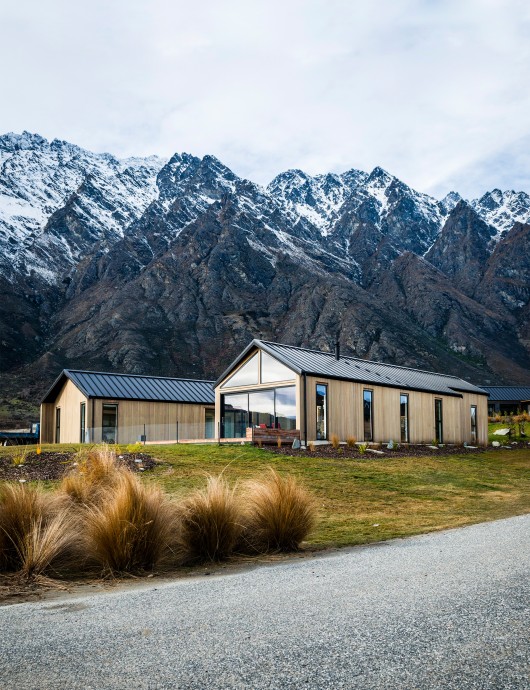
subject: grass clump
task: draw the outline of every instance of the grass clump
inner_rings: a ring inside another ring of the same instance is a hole
[[[28,577],[38,575],[60,562],[63,566],[74,557],[79,541],[77,536],[76,519],[65,510],[60,510],[53,496],[42,492],[35,488],[22,485],[13,485],[5,483],[0,489],[0,570],[17,571]]]
[[[312,497],[299,483],[294,476],[283,478],[270,467],[267,478],[259,480],[249,481],[246,486],[244,524],[242,539],[244,549],[260,553],[271,551],[296,551],[314,526],[316,521],[316,509]]]
[[[348,448],[355,448],[357,440],[354,436],[350,436],[346,438],[346,443]]]
[[[143,485],[130,471],[122,471],[116,479],[114,485],[103,490],[96,505],[87,506],[84,518],[87,550],[91,560],[95,561],[104,571],[110,573],[131,572],[152,569],[163,561],[170,559],[173,552],[172,547],[175,540],[176,524],[175,510],[171,502],[159,487]]]
[[[338,435],[336,434],[332,434],[330,439],[331,443],[332,446],[334,450],[338,450],[340,446],[340,440]]]
[[[75,503],[89,505],[97,503],[102,495],[108,488],[116,486],[126,470],[118,466],[115,453],[106,444],[81,451],[76,455],[76,463],[72,471],[65,476],[58,489]]]
[[[238,499],[235,494],[235,490],[230,488],[225,479],[221,475],[217,477],[208,475],[206,488],[195,491],[185,500],[180,509],[180,540],[184,561],[188,563],[223,560],[230,556],[238,542],[241,532],[241,513]]]

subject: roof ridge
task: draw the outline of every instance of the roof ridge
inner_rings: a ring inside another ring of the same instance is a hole
[[[214,383],[214,380],[204,379],[194,379],[179,377],[156,376],[152,375],[134,374],[129,374],[113,372],[107,372],[86,370],[64,369],[65,372],[73,373],[94,374],[109,376],[122,376],[132,378],[145,378],[178,381],[183,381],[205,383]]]
[[[340,359],[347,359],[365,364],[375,364],[387,367],[391,367],[403,370],[435,375],[468,383],[465,379],[452,375],[410,367],[373,360],[368,360],[341,354]],[[299,346],[289,345],[282,343],[257,339],[261,343],[300,350],[306,352],[313,352],[318,354],[330,356],[335,359],[335,354],[332,352],[327,352],[310,348],[304,348]]]

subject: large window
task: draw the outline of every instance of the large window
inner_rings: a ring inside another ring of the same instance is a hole
[[[224,438],[246,438],[246,427],[292,430],[296,429],[296,390],[294,386],[222,395],[222,412],[223,430],[222,434]]]
[[[295,375],[293,371],[270,355],[268,353],[261,351],[261,383],[268,383],[293,380]]]
[[[316,384],[316,436],[317,440],[323,440],[327,439],[327,385],[323,384]]]
[[[400,422],[401,442],[405,443],[409,443],[409,398],[408,394],[400,394]]]
[[[56,410],[55,421],[55,443],[60,443],[61,418],[61,408],[57,406]]]
[[[82,402],[80,406],[80,443],[84,443],[86,439],[85,440],[86,430],[86,403]]]
[[[223,384],[222,388],[233,388],[241,386],[254,385],[258,384],[258,354],[256,353]]]
[[[373,391],[366,389],[363,392],[363,411],[364,433],[364,441],[371,442],[374,436],[373,431]]]
[[[118,420],[118,404],[103,404],[102,425],[102,441],[108,443],[113,444],[118,442],[117,438],[118,430],[117,424]]]
[[[211,439],[215,438],[215,410],[206,408],[205,411],[205,439]]]
[[[471,425],[471,438],[473,443],[477,443],[477,406],[472,405],[470,409]]]
[[[442,399],[435,398],[435,431],[436,439],[438,443],[443,443],[443,420]]]

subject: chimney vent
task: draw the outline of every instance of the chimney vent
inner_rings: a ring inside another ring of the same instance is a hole
[[[340,343],[338,339],[337,340],[335,344],[335,354],[336,360],[339,360],[340,358]]]

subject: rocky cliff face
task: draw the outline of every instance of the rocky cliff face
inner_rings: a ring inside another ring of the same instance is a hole
[[[95,155],[65,142],[50,142],[28,133],[0,137],[0,283],[2,288],[0,358],[4,396],[39,397],[61,366],[171,375],[215,377],[253,336],[329,350],[339,330],[343,351],[375,359],[455,373],[477,381],[530,382],[528,225],[520,223],[508,231],[510,220],[527,220],[524,194],[494,192],[468,204],[453,192],[441,202],[414,191],[381,168],[312,177],[300,171],[288,171],[276,177],[266,189],[237,176],[214,157],[177,154],[167,162],[155,158],[120,161],[109,155]]]

